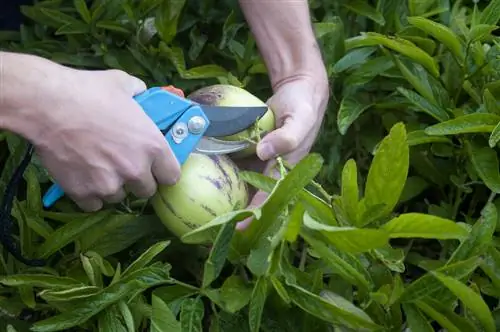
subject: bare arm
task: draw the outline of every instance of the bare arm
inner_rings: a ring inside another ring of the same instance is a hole
[[[32,105],[42,105],[49,102],[44,95],[44,91],[48,90],[49,86],[54,84],[57,81],[51,77],[55,67],[59,65],[39,57],[30,55],[6,52],[0,52],[0,128],[8,130],[17,133],[30,140],[40,136],[46,130],[51,130],[43,125],[50,121],[44,121],[51,115],[46,113],[34,113]]]
[[[321,56],[312,27],[307,0],[239,0],[240,6],[254,35],[261,54],[266,64],[273,88],[279,85],[289,78],[305,75],[323,75],[324,67]]]
[[[180,166],[165,139],[157,127],[134,100],[134,96],[146,90],[146,85],[139,79],[119,70],[86,71],[73,69],[36,56],[12,53],[0,52],[0,127],[23,136],[32,143],[41,162],[65,192],[71,198],[85,211],[95,211],[101,209],[104,202],[117,203],[127,196],[126,189],[138,197],[151,197],[156,192],[158,184],[173,185],[180,176]],[[134,155],[133,161],[128,157]]]

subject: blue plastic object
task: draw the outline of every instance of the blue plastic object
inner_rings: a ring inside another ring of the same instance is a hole
[[[210,124],[209,120],[201,108],[190,101],[159,87],[153,87],[134,97],[144,111],[153,121],[163,133],[179,163],[182,166],[205,133]],[[47,208],[51,206],[64,195],[64,191],[57,184],[53,184],[45,194],[43,198],[43,205]],[[198,125],[193,128],[197,130],[190,130],[189,123],[196,115]]]

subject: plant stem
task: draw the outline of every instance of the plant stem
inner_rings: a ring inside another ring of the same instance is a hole
[[[305,265],[307,257],[307,244],[305,243],[304,242],[303,247],[301,252],[301,256],[299,265],[299,269],[302,271],[304,271],[305,267]]]

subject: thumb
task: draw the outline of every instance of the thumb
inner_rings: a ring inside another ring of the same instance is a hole
[[[309,133],[313,128],[314,124],[314,117],[309,117],[306,115],[312,113],[305,110],[305,107],[300,107],[298,111],[291,111],[284,120],[282,126],[264,136],[257,146],[256,151],[259,158],[264,161],[271,159],[279,155],[285,155],[297,149],[302,142],[306,139]]]
[[[145,91],[147,87],[144,81],[123,71],[115,69],[107,70],[105,72],[110,80],[111,80],[127,93],[133,96],[137,95]]]

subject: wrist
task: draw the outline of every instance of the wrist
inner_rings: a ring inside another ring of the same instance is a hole
[[[52,112],[55,105],[48,98],[50,91],[57,91],[57,73],[64,67],[43,58],[32,55],[4,52],[0,52],[0,128],[13,132],[22,136],[31,141],[35,140],[43,135],[44,132],[50,130],[49,119],[53,116]]]

